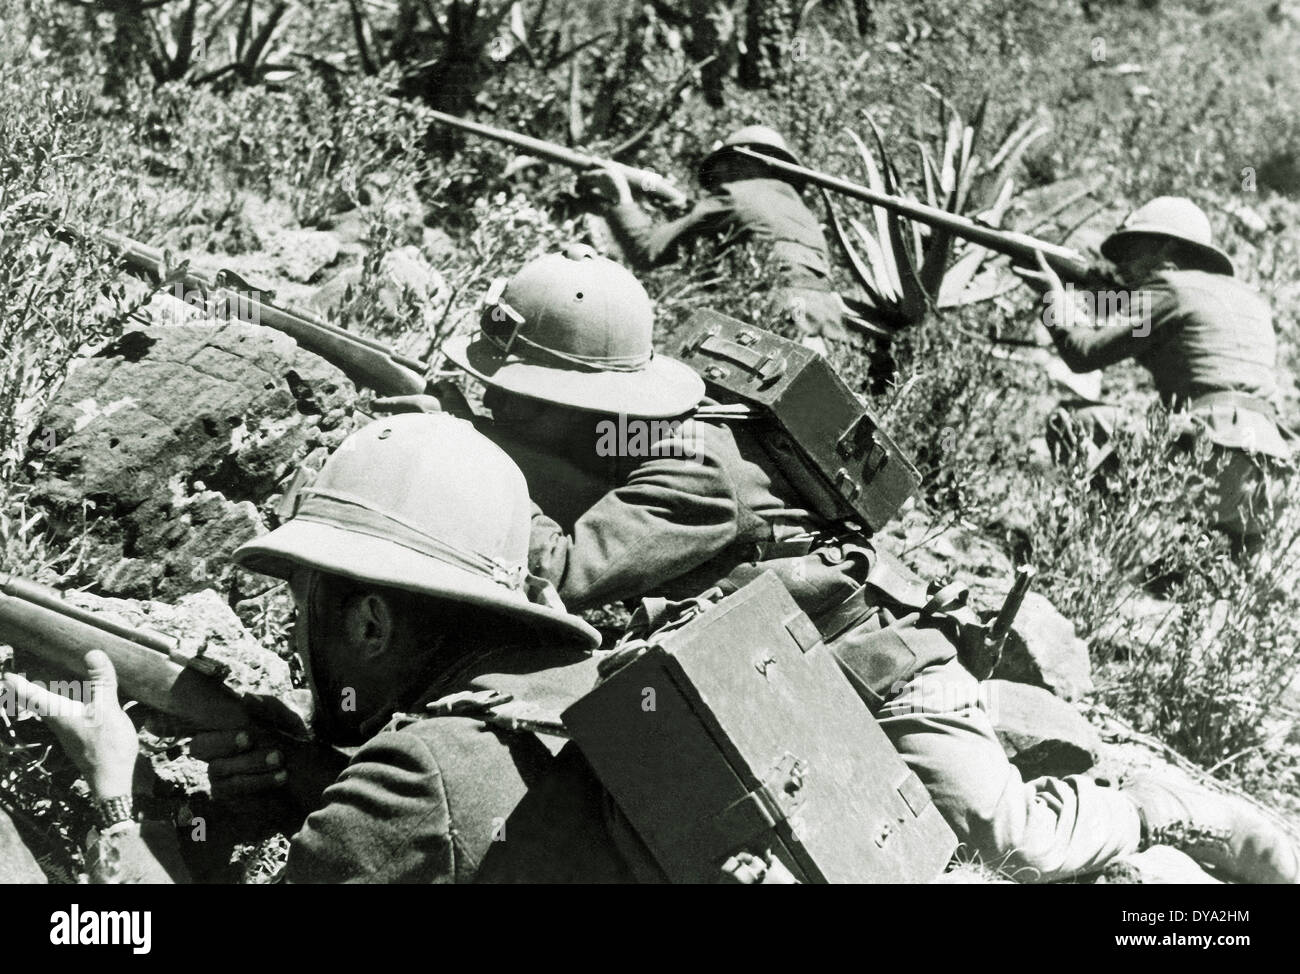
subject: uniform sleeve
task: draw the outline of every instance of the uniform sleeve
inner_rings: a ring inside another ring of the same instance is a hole
[[[625,484],[607,493],[577,520],[568,536],[559,525],[536,512],[531,543],[534,573],[552,580],[570,610],[640,596],[706,562],[738,538],[742,513],[735,487],[724,466],[700,444],[692,442],[693,453],[683,457],[674,447],[686,445],[682,434],[659,442],[656,453],[638,466]]]
[[[1122,303],[1118,295],[1124,292],[1102,291],[1093,292],[1092,309],[1085,304],[1077,317],[1090,321],[1098,314],[1110,310],[1104,327],[1064,327],[1054,323],[1048,325],[1048,331],[1062,359],[1071,370],[1078,373],[1104,368],[1130,358],[1140,358],[1151,353],[1167,339],[1177,320],[1177,307],[1172,293],[1166,285],[1154,282],[1133,293],[1132,299]]]
[[[426,883],[455,881],[455,863],[449,824],[449,808],[440,769],[431,751],[418,735],[384,731],[363,746],[337,781],[324,792],[325,806],[308,817],[300,832],[292,838],[285,878],[292,883]]]
[[[726,226],[733,213],[732,207],[722,197],[712,196],[697,203],[690,213],[678,219],[655,227],[648,216],[635,202],[612,207],[606,215],[610,225],[625,254],[634,267],[642,269],[661,265],[675,259],[680,244],[696,237],[709,234]]]

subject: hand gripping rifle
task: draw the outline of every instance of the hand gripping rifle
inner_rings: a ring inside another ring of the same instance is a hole
[[[1018,265],[1030,268],[1037,267],[1036,254],[1041,252],[1049,265],[1067,282],[1083,285],[1110,283],[1096,265],[1079,251],[1019,232],[999,229],[968,217],[902,197],[874,190],[866,186],[756,152],[746,146],[736,146],[733,151],[762,163],[773,171],[870,204],[1009,256]]]
[[[441,124],[506,144],[543,159],[581,171],[596,168],[611,168],[619,170],[633,189],[679,207],[685,206],[689,201],[687,196],[666,178],[652,171],[629,166],[616,161],[587,154],[561,145],[430,109],[428,113]]]
[[[258,726],[301,740],[310,738],[310,717],[285,700],[265,694],[240,693],[223,683],[220,664],[185,651],[175,638],[117,622],[71,604],[60,591],[8,574],[0,576],[0,642],[45,661],[61,673],[84,678],[84,655],[92,649],[102,650],[112,660],[123,695],[178,719],[193,729],[226,730]]]

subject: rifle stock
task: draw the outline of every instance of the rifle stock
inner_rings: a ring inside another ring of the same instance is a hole
[[[201,669],[182,652],[177,641],[162,634],[123,625],[67,603],[60,591],[10,575],[0,575],[0,641],[72,675],[85,677],[84,655],[93,648],[103,650],[112,661],[123,694],[200,730],[236,729],[256,725],[302,739],[308,735],[306,719],[287,703],[260,695],[242,694],[226,686],[220,678]]]
[[[687,196],[666,178],[657,173],[574,150],[561,145],[430,109],[428,113],[441,124],[503,143],[550,161],[579,170],[609,167],[619,170],[632,187],[649,196],[657,197],[674,206],[685,206],[689,201]]]
[[[331,324],[311,312],[277,305],[260,297],[261,292],[229,271],[223,270],[209,276],[187,269],[169,275],[163,252],[110,230],[97,230],[88,234],[72,231],[79,236],[100,240],[121,260],[128,271],[156,285],[179,283],[189,292],[198,292],[207,303],[225,309],[229,316],[250,324],[267,326],[289,335],[302,347],[320,356],[343,371],[355,384],[367,387],[384,396],[425,394],[428,390],[425,364],[397,353],[378,342]]]
[[[733,151],[762,163],[774,171],[849,197],[861,200],[917,222],[923,223],[1011,257],[1017,264],[1031,268],[1036,267],[1036,253],[1041,252],[1049,265],[1066,281],[1081,284],[1098,283],[1099,274],[1096,267],[1079,251],[1016,231],[998,229],[965,216],[902,197],[874,190],[869,187],[759,153],[745,146],[736,146]]]

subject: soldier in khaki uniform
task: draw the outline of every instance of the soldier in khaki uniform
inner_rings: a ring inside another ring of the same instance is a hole
[[[1271,311],[1259,295],[1235,278],[1230,258],[1212,244],[1210,223],[1202,209],[1183,197],[1159,197],[1136,210],[1102,244],[1102,253],[1115,264],[1121,280],[1133,289],[1121,312],[1099,323],[1088,305],[1073,301],[1056,274],[1043,262],[1041,271],[1021,271],[1022,276],[1047,289],[1048,331],[1064,363],[1076,372],[1087,372],[1133,358],[1150,372],[1162,404],[1180,414],[1187,430],[1180,444],[1187,449],[1201,435],[1212,444],[1206,472],[1217,487],[1211,521],[1241,548],[1256,549],[1285,491],[1285,478],[1291,468],[1291,449],[1279,431],[1274,403],[1276,392],[1276,341]],[[1099,449],[1122,420],[1112,407],[1093,407],[1072,417],[1080,439]],[[1093,301],[1092,308],[1114,306],[1115,302]]]
[[[825,353],[825,340],[846,341],[849,337],[843,322],[848,309],[832,286],[828,246],[818,220],[801,199],[798,186],[774,176],[759,163],[731,151],[741,145],[786,161],[800,163],[780,134],[764,125],[745,126],[718,144],[700,165],[698,179],[708,194],[684,217],[656,226],[635,202],[625,176],[610,168],[584,178],[593,191],[612,204],[605,214],[632,267],[648,268],[677,259],[684,244],[703,237],[722,237],[732,232],[768,243],[780,277],[775,283],[770,307],[777,318],[795,326],[807,345]]]
[[[960,619],[942,609],[943,597],[865,538],[836,536],[812,514],[741,425],[729,426],[699,407],[704,384],[689,368],[652,350],[653,308],[644,290],[627,270],[583,247],[574,248],[538,259],[489,292],[478,333],[449,342],[447,356],[487,385],[485,399],[494,421],[481,427],[521,465],[536,503],[530,560],[533,572],[553,580],[568,604],[578,607],[647,596],[686,598],[713,586],[731,590],[768,568],[777,572],[826,637],[855,660],[856,683],[909,766],[923,779],[958,838],[988,861],[1027,879],[1052,879],[1092,870],[1147,843],[1176,842],[1201,862],[1241,881],[1296,881],[1297,853],[1280,832],[1245,804],[1147,779],[1119,791],[1080,776],[1023,781],[996,739],[978,684],[956,657]]]
[[[240,566],[288,580],[299,612],[294,639],[317,701],[316,729],[326,741],[354,749],[351,760],[299,815],[285,874],[289,882],[630,881],[635,877],[619,849],[637,849],[634,841],[616,836],[619,825],[594,777],[572,747],[555,756],[537,735],[499,732],[474,701],[508,694],[555,713],[594,685],[595,630],[564,611],[551,587],[526,571],[530,506],[523,477],[509,459],[460,419],[407,415],[381,420],[354,434],[330,457],[314,484],[300,493],[292,519],[237,551]],[[135,728],[118,704],[113,664],[97,650],[86,656],[95,690],[90,711],[47,718],[85,774],[101,813],[100,832],[87,857],[98,882],[186,880],[172,829],[153,823],[135,824],[131,815],[131,782],[138,746]],[[212,775],[231,796],[283,793],[288,778],[313,780],[322,757],[308,746],[254,739],[246,732],[222,732],[226,746],[208,741]],[[14,692],[39,704],[47,692],[6,674]],[[434,700],[436,716],[420,717]]]

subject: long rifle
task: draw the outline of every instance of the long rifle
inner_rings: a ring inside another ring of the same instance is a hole
[[[1065,280],[1080,284],[1100,283],[1097,266],[1079,251],[1019,232],[994,228],[968,217],[902,197],[874,190],[869,187],[766,155],[744,146],[736,146],[732,151],[760,162],[774,171],[862,201],[973,242],[996,252],[1008,255],[1019,265],[1036,267],[1036,253],[1041,252],[1050,266]]]
[[[309,311],[277,305],[261,297],[262,292],[228,269],[208,276],[190,269],[186,263],[173,271],[167,266],[163,252],[116,232],[99,229],[87,232],[64,226],[59,235],[101,240],[131,273],[157,286],[178,286],[185,300],[200,296],[206,308],[218,307],[224,315],[255,325],[265,325],[289,335],[302,347],[322,357],[345,373],[353,382],[385,396],[417,395],[429,392],[426,364],[402,355],[378,342],[331,324]]]
[[[303,740],[309,737],[309,719],[285,701],[265,695],[241,693],[227,686],[207,659],[185,653],[177,639],[158,633],[123,625],[72,604],[58,590],[11,575],[0,575],[0,641],[41,659],[63,673],[84,677],[84,655],[93,648],[102,650],[111,658],[123,694],[199,730],[236,729],[256,725]]]
[[[659,198],[675,206],[685,206],[690,200],[681,190],[660,174],[578,151],[561,145],[486,124],[472,121],[431,109],[428,114],[442,124],[506,144],[552,162],[579,170],[610,167],[619,170],[625,177],[632,188],[646,195]]]

